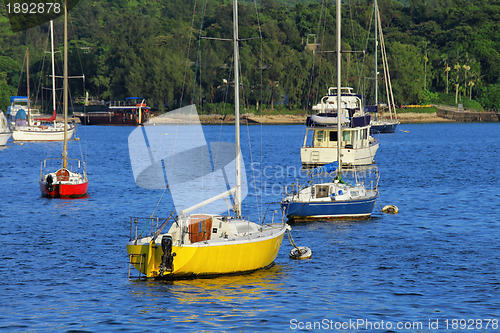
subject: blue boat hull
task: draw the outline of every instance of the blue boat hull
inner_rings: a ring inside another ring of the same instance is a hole
[[[370,131],[372,134],[383,133],[394,133],[398,124],[399,123],[389,123],[391,124],[377,125],[371,125]]]
[[[288,219],[293,220],[324,219],[358,219],[369,218],[374,208],[377,196],[361,200],[357,200],[334,202],[336,201],[328,202],[307,203],[301,202],[282,202],[281,207]]]

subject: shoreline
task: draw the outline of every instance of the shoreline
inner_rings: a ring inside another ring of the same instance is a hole
[[[255,124],[278,125],[305,124],[307,116],[305,115],[263,115],[243,114],[240,119],[242,124]],[[398,114],[398,118],[401,124],[408,123],[430,123],[453,122],[453,120],[437,116],[436,112],[432,113],[418,113],[406,112]],[[234,116],[230,115],[223,115],[213,114],[211,115],[199,115],[201,124],[207,125],[214,124],[234,124]],[[380,119],[385,119],[387,118],[380,117]]]
[[[242,114],[240,120],[241,123],[250,125],[254,124],[275,125],[303,125],[306,121],[307,115],[291,115],[287,114],[279,115],[264,115]],[[438,112],[427,113],[415,112],[406,112],[398,113],[398,119],[400,124],[423,123],[465,122],[476,122],[475,118],[468,119],[455,117],[443,117],[439,109]],[[200,114],[199,118],[201,125],[235,125],[234,115],[230,115],[212,114],[208,115]],[[150,123],[153,124],[172,123],[172,121],[163,121],[161,116],[150,118]],[[80,124],[79,118],[70,116],[67,120]],[[389,119],[390,118],[383,113],[379,113],[379,120]],[[63,122],[62,116],[57,115],[57,121]],[[175,123],[183,123],[182,121]],[[483,119],[487,121],[490,119]]]

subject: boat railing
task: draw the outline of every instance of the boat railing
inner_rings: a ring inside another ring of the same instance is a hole
[[[355,183],[360,184],[365,187],[366,190],[377,190],[380,178],[379,170],[376,165],[368,165],[364,166],[352,166],[349,168],[345,168],[344,171],[346,173],[351,173],[354,178]]]
[[[289,186],[290,185],[285,185],[285,186],[282,190],[282,201],[287,197],[291,196],[293,200],[294,199],[300,195],[300,191],[311,184],[312,182],[310,181],[305,184],[307,185],[302,185],[300,181],[297,183],[293,183]]]
[[[368,190],[377,190],[379,185],[380,175],[378,171],[378,167],[374,165],[361,166],[347,165],[343,167],[343,175],[347,176],[346,183],[351,183],[363,185]],[[323,177],[336,177],[336,172],[332,172],[328,173],[324,172],[316,175],[319,179],[315,182],[312,176],[307,182],[303,183],[299,181],[290,185],[285,185],[282,189],[282,202],[289,196],[293,200],[298,199],[302,190],[308,187],[311,187],[311,194],[313,197],[316,190],[315,187],[311,185],[320,183],[324,181],[328,182]]]
[[[261,228],[258,230],[262,231],[262,226],[266,225],[271,226],[280,226],[286,223],[284,212],[280,209],[278,217],[276,219],[278,222],[275,221],[275,216],[278,212],[278,210],[272,209],[271,210],[271,215],[270,219],[271,219],[270,223],[266,223],[266,219],[270,210],[271,205],[279,203],[280,202],[269,202],[263,216],[261,221],[260,222]],[[282,190],[283,192],[283,187]]]
[[[43,177],[48,173],[44,170],[51,170],[56,169],[62,167],[64,158],[47,158],[41,162],[40,175],[40,180],[43,180]],[[66,158],[67,164],[66,169],[70,171],[70,172],[79,173],[83,174],[85,179],[87,178],[86,169],[86,164],[84,161],[77,159]]]
[[[168,220],[168,218],[158,217],[130,217],[130,240],[136,240],[143,237],[150,236],[154,236],[156,232],[160,226],[164,222]]]

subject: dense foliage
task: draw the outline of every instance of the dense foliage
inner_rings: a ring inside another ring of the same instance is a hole
[[[70,13],[70,75],[86,75],[85,85],[71,79],[71,97],[81,96],[85,91],[102,100],[121,100],[128,96],[142,96],[161,110],[192,102],[209,103],[231,102],[232,76],[232,47],[230,42],[197,37],[232,38],[232,1],[116,0],[82,0]],[[392,0],[378,0],[396,104],[425,103],[436,92],[457,96],[457,101],[467,96],[475,99],[488,109],[498,109],[500,105],[500,30],[500,2],[496,0],[414,0],[400,2]],[[306,44],[318,44],[316,51],[335,50],[335,3],[280,4],[275,0],[260,0],[257,12],[253,2],[242,2],[239,6],[241,46],[241,68],[243,83],[243,102],[248,105],[268,105],[282,104],[291,109],[309,109],[336,81],[336,54],[326,52],[312,52]],[[0,12],[0,106],[4,111],[11,95],[26,93],[25,50],[30,49],[30,87],[41,96],[47,95],[49,61],[47,56],[49,36],[47,24],[18,33],[12,33],[4,8]],[[369,0],[345,1],[342,10],[343,50],[362,51],[367,53],[344,53],[343,58],[343,85],[350,85],[371,99],[373,79],[373,1]],[[62,21],[61,17],[55,21],[57,50],[61,50]],[[59,52],[57,62],[58,76],[63,72]],[[383,79],[379,75],[379,86],[384,87]]]

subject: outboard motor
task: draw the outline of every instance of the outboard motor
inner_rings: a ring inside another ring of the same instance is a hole
[[[51,192],[54,191],[53,178],[51,174],[49,174],[46,178],[46,186],[47,192]]]
[[[163,252],[162,258],[162,262],[160,265],[160,277],[161,275],[162,277],[165,272],[172,272],[173,270],[173,258],[176,254],[177,253],[172,253],[172,247],[173,243],[172,238],[170,235],[164,235],[162,238],[161,244]]]

